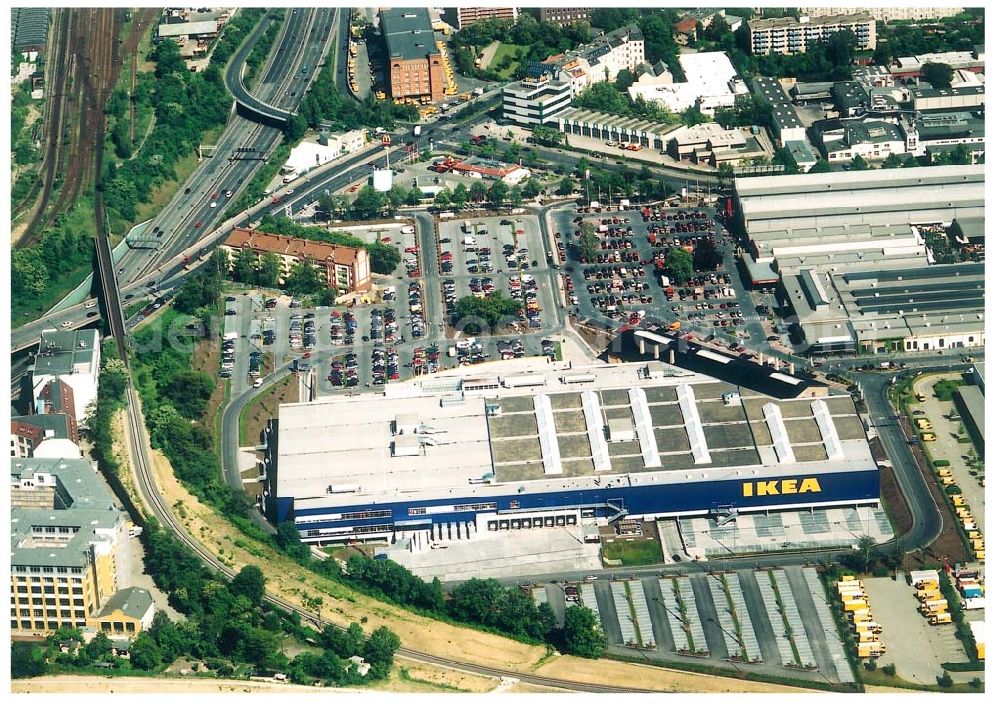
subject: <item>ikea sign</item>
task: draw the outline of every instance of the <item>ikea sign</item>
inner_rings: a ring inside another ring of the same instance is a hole
[[[800,479],[768,480],[742,483],[742,497],[749,497],[772,496],[812,493],[818,493],[822,491],[818,478],[811,477]]]

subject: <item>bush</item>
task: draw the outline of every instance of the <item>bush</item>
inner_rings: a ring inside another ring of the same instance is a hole
[[[878,567],[873,570],[873,577],[888,577],[889,572],[887,568],[883,567]]]
[[[933,465],[936,467],[950,467],[950,461],[946,459],[938,459],[933,461]]]
[[[896,668],[894,663],[886,664],[882,669],[883,673],[888,676],[896,676]]]
[[[874,659],[870,659],[864,662],[864,668],[868,671],[873,672],[877,670],[877,665]]]
[[[943,688],[950,688],[955,683],[949,673],[945,672],[942,676],[938,676],[936,679],[939,686]]]

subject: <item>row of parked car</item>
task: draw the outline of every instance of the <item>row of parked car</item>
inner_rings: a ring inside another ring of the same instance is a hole
[[[300,350],[311,351],[315,349],[316,338],[315,329],[315,314],[311,312],[306,314],[298,313],[290,315],[289,342],[289,347],[293,350]]]
[[[515,301],[519,301],[522,305],[520,318],[522,322],[527,323],[528,327],[536,329],[542,327],[541,318],[541,308],[538,298],[538,289],[536,279],[530,274],[522,274],[509,277],[509,283],[510,295]]]
[[[354,353],[348,353],[343,360],[339,359],[334,359],[331,364],[331,371],[328,377],[328,381],[335,386],[355,387],[359,384],[358,371],[358,356]]]
[[[331,342],[335,345],[353,345],[358,324],[355,316],[349,311],[342,314],[337,311],[331,311]]]

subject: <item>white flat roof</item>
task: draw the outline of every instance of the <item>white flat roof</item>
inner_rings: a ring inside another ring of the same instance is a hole
[[[167,24],[158,25],[158,37],[195,36],[205,34],[211,34],[216,32],[218,28],[218,24],[216,20]]]
[[[470,376],[464,367],[388,385],[383,392],[321,397],[312,402],[281,405],[278,414],[277,496],[294,497],[298,508],[318,508],[338,504],[446,497],[451,493],[483,497],[499,490],[482,482],[539,492],[592,487],[595,481],[627,484],[679,482],[708,477],[716,479],[788,470],[777,463],[763,407],[771,403],[782,412],[795,462],[809,472],[832,472],[874,465],[851,397],[833,394],[825,402],[843,448],[842,460],[828,460],[820,427],[807,400],[778,400],[665,364],[663,378],[650,379],[644,374],[648,363],[576,365],[549,362],[545,357],[483,363]],[[465,396],[455,388],[464,377],[496,380],[519,374],[538,374],[545,383],[528,388],[480,390]],[[602,427],[617,418],[636,424],[637,440],[607,446]],[[395,440],[408,439],[412,456],[392,457]],[[417,424],[404,429],[405,436],[394,436],[395,420],[404,418]],[[592,381],[565,384],[562,379],[579,372],[593,377]],[[727,406],[722,394],[740,391],[739,406]],[[500,407],[499,415],[487,415],[487,405]],[[536,415],[540,398],[545,400],[541,416]]]

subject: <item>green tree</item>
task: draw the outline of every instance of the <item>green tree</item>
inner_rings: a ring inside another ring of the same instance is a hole
[[[452,194],[448,188],[442,188],[435,197],[434,202],[437,207],[446,209],[446,208],[450,207],[452,200]]]
[[[489,189],[481,180],[476,180],[470,188],[470,194],[471,200],[477,203],[480,203],[484,201],[488,195]]]
[[[243,283],[253,283],[257,277],[257,255],[251,248],[247,247],[240,250],[236,256],[232,269],[232,278],[236,281]]]
[[[161,664],[162,658],[162,653],[160,648],[153,637],[147,632],[142,632],[135,639],[129,648],[130,663],[136,668],[146,671],[152,671],[158,669]]]
[[[312,260],[300,260],[292,265],[284,282],[284,288],[292,295],[309,295],[317,292],[326,286],[325,277],[321,276],[320,270]]]
[[[26,248],[24,249],[14,249],[11,254],[12,277],[11,282],[12,289],[15,294],[21,294],[34,297],[40,295],[45,292],[49,284],[49,272],[38,251],[34,248]]]
[[[566,650],[568,654],[589,658],[599,658],[607,646],[607,639],[593,611],[589,608],[576,605],[566,607],[564,620],[563,635]]]
[[[318,305],[323,306],[333,306],[335,303],[337,295],[337,290],[330,288],[325,288],[319,293],[318,300]]]
[[[953,68],[947,64],[936,62],[928,62],[923,65],[921,70],[923,79],[929,83],[936,89],[950,88],[953,75]]]
[[[521,206],[523,203],[523,197],[522,188],[515,186],[510,188],[508,195],[508,199],[511,205],[515,207]]]
[[[468,296],[463,297],[458,300],[453,320],[455,327],[470,333],[478,333],[484,330],[496,330],[499,324],[516,316],[520,310],[521,306],[518,302],[511,298],[498,292],[483,298]]]
[[[875,554],[876,541],[872,536],[864,535],[858,539],[857,547],[854,553],[854,558],[861,573],[869,573]]]
[[[690,126],[706,123],[712,120],[706,115],[695,105],[691,105],[681,113],[681,120],[685,125]]]
[[[419,188],[413,187],[409,192],[407,198],[407,205],[416,206],[420,204],[424,198],[423,193]]]
[[[723,257],[716,247],[704,239],[699,239],[696,244],[694,249],[692,262],[693,266],[696,271],[714,271],[723,263]]]
[[[489,189],[489,200],[491,205],[495,207],[502,205],[507,198],[509,193],[509,188],[507,184],[501,180],[495,180]]]
[[[459,183],[452,192],[451,199],[452,204],[460,208],[468,202],[469,198],[469,192],[464,183]]]
[[[692,278],[694,272],[693,263],[693,255],[682,248],[671,248],[667,256],[665,265],[672,281],[678,282],[682,284],[688,281]]]
[[[172,376],[162,390],[164,398],[169,401],[178,412],[189,419],[198,420],[205,412],[208,401],[215,387],[215,380],[206,373],[195,370],[184,370]]]
[[[599,248],[599,239],[596,234],[596,229],[592,222],[588,221],[581,223],[580,229],[581,233],[577,242],[577,246],[579,250],[581,261],[592,262],[596,261]]]
[[[184,653],[190,645],[176,625],[170,619],[164,611],[156,611],[149,633],[156,642],[161,652],[161,660],[167,663],[171,663],[178,657]]]
[[[810,169],[809,173],[830,173],[832,169],[831,165],[827,159],[821,159]]]
[[[532,177],[525,182],[521,190],[524,198],[531,199],[535,199],[541,192],[541,185],[536,178]]]
[[[254,565],[248,565],[243,567],[240,571],[233,579],[230,585],[230,590],[235,596],[243,595],[249,598],[252,604],[259,606],[262,602],[265,592],[265,578],[260,568]]]
[[[12,642],[11,649],[11,679],[32,678],[43,675],[46,671],[45,653],[41,647],[34,643],[18,642]]]
[[[392,274],[401,261],[401,256],[398,249],[394,246],[382,243],[375,243],[367,247],[369,254],[372,271],[379,274],[387,275]]]
[[[619,91],[624,92],[636,81],[635,76],[632,71],[625,69],[621,69],[615,77],[615,86]]]
[[[392,663],[394,654],[401,645],[400,637],[384,626],[382,626],[373,631],[364,648],[364,659],[374,666],[385,666],[385,673]]]
[[[87,644],[81,650],[82,655],[90,663],[92,663],[110,660],[113,656],[113,645],[111,641],[104,632],[98,632],[96,636]]]
[[[282,268],[281,261],[277,255],[273,253],[265,253],[260,259],[259,265],[256,274],[256,281],[257,285],[268,288],[277,288]]]
[[[302,542],[300,534],[293,521],[286,521],[278,524],[276,535],[276,542],[281,550],[287,555],[298,562],[302,562],[308,559],[310,555],[310,551],[308,545]]]
[[[350,213],[355,219],[364,220],[374,219],[380,217],[385,211],[387,204],[387,197],[382,193],[376,190],[370,185],[366,185],[360,188],[354,201],[350,207]]]
[[[856,155],[851,162],[851,166],[852,170],[857,171],[862,171],[871,169],[869,163],[859,155]]]
[[[563,177],[561,180],[557,189],[557,193],[560,195],[568,195],[572,193],[574,189],[574,184],[572,179],[568,177]]]

